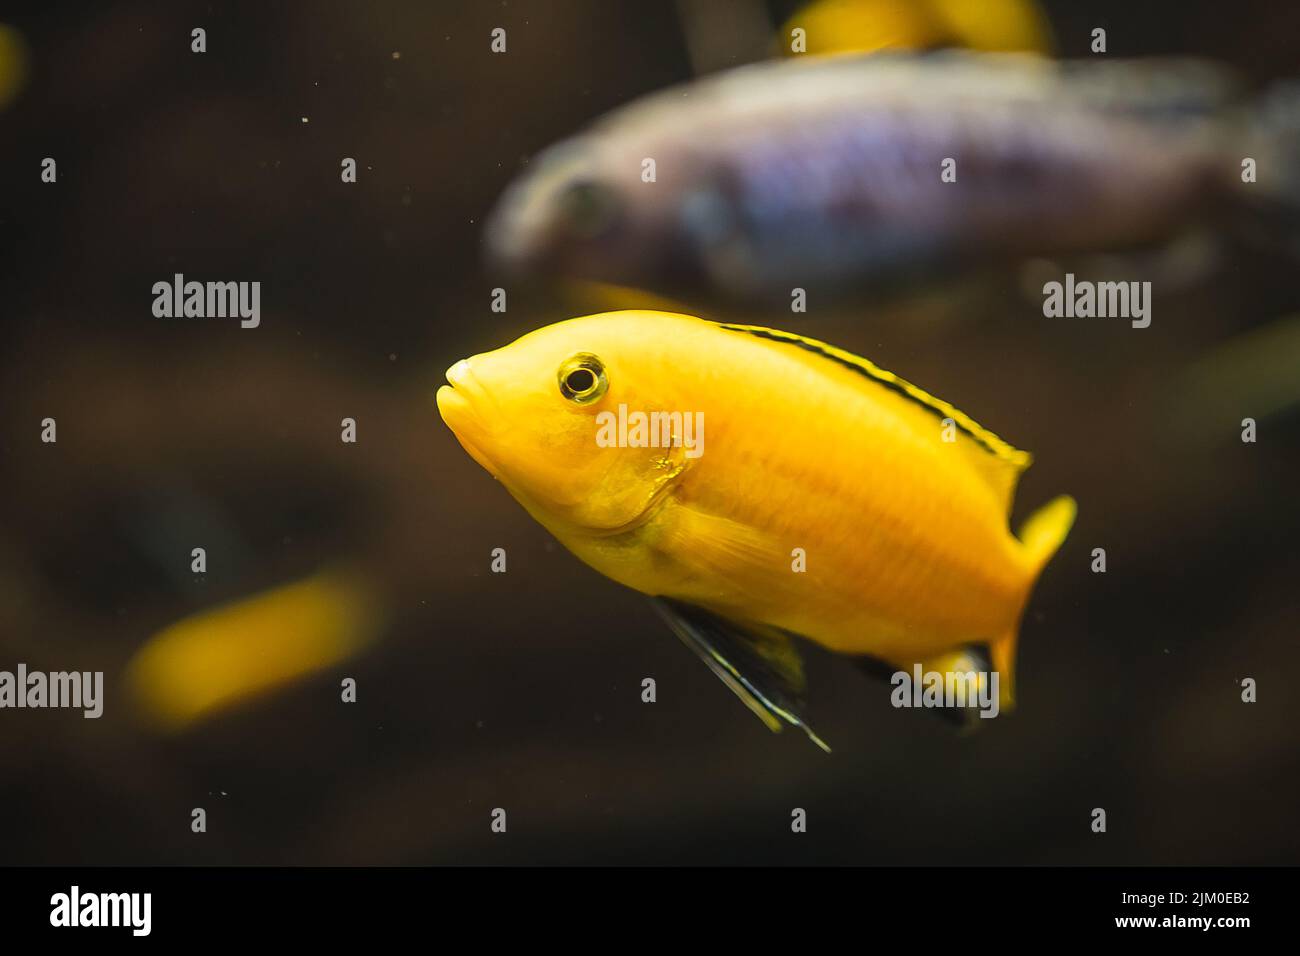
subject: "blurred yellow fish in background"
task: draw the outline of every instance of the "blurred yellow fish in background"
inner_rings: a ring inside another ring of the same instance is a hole
[[[158,730],[178,732],[233,705],[341,663],[368,646],[380,631],[381,604],[373,590],[357,575],[332,568],[302,580],[196,613],[171,625],[149,639],[128,665],[127,680],[131,695],[146,720]]]
[[[0,23],[0,109],[4,109],[17,98],[26,81],[28,58],[26,44],[21,34],[16,29]]]
[[[439,411],[464,448],[569,550],[602,574],[652,597],[679,637],[774,731],[784,722],[801,727],[820,745],[803,715],[803,668],[790,636],[801,636],[833,651],[907,670],[947,671],[987,653],[989,675],[1000,674],[1000,704],[1010,705],[1018,627],[1032,585],[1074,522],[1075,501],[1063,495],[1033,514],[1014,538],[1007,527],[1016,484],[1031,459],[950,405],[859,357],[802,336],[750,326],[724,325],[678,314],[629,310],[560,322],[453,365],[437,395]]]
[[[959,47],[982,51],[1051,53],[1053,49],[1051,27],[1034,0],[815,0],[791,17],[782,28],[781,48],[784,55],[799,55],[792,47],[792,30],[803,29],[806,53],[815,55],[884,50],[922,50],[946,47]]]

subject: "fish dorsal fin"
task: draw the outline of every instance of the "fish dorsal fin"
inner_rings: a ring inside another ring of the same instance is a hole
[[[828,753],[830,747],[815,734],[803,717],[805,687],[802,662],[789,635],[774,628],[743,626],[697,606],[666,598],[653,598],[651,602],[677,636],[700,657],[713,672],[774,732],[778,732],[784,723],[801,728],[813,743]]]
[[[951,419],[958,439],[956,443],[975,472],[985,480],[1006,512],[1010,511],[1019,476],[1032,461],[1030,453],[1014,447],[955,407],[866,359],[823,342],[792,333],[756,326],[723,323],[720,328],[790,345],[820,356],[860,375],[866,380],[877,384],[898,400],[900,410],[914,414],[918,411],[933,416],[938,436],[944,419]]]

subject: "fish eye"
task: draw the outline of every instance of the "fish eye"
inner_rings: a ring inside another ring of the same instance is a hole
[[[608,382],[603,363],[597,356],[589,353],[578,353],[562,363],[556,375],[561,393],[568,400],[581,405],[590,404],[600,399],[605,393],[608,387]]]
[[[590,239],[595,238],[606,232],[613,223],[618,209],[618,204],[613,191],[595,181],[583,179],[572,182],[564,188],[559,197],[558,203],[564,225],[568,231],[581,238]]]

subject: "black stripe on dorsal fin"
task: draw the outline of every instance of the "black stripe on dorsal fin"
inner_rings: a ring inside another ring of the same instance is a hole
[[[734,324],[720,324],[721,328],[791,345],[822,356],[874,381],[933,413],[940,419],[951,419],[955,426],[992,455],[1019,471],[1023,471],[1032,461],[1032,456],[1027,452],[1014,447],[955,407],[866,359],[825,343],[799,335],[763,327]]]

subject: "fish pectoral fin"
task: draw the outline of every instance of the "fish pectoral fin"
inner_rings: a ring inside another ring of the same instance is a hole
[[[778,582],[789,578],[789,551],[782,548],[768,535],[746,524],[686,506],[678,506],[663,526],[664,548],[673,553],[689,574],[708,580],[730,582],[741,592],[749,591],[748,584],[755,574],[770,582]]]
[[[789,635],[774,628],[739,624],[697,606],[666,598],[652,598],[651,602],[673,631],[773,732],[780,732],[784,723],[798,727],[822,750],[830,753],[830,748],[810,727],[803,716],[805,683],[802,661]]]

